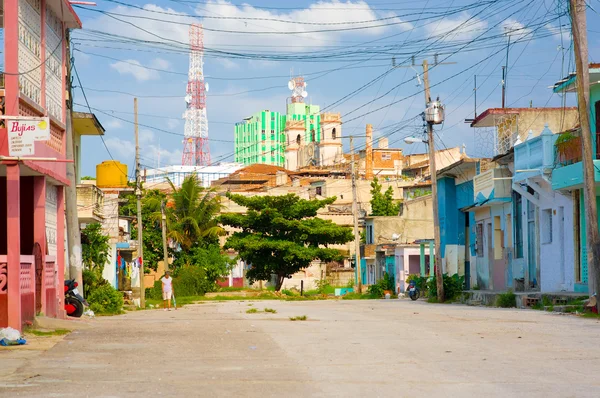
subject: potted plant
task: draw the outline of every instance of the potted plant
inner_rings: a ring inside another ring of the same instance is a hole
[[[571,130],[562,133],[559,135],[555,143],[557,151],[558,162],[564,165],[573,163],[581,158],[581,140],[578,134],[575,131]]]

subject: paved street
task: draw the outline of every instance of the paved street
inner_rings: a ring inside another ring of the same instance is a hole
[[[592,320],[533,311],[495,309],[391,300],[384,301],[253,302],[214,302],[195,305],[174,311],[140,311],[117,317],[97,318],[92,329],[74,332],[49,351],[31,359],[14,374],[0,377],[0,396],[49,397],[149,397],[153,396],[184,397],[356,397],[415,396],[438,397],[596,397],[600,395],[600,383],[595,375],[600,365],[599,322]],[[277,314],[246,314],[248,308],[276,308]],[[307,315],[308,321],[291,322],[288,317]]]

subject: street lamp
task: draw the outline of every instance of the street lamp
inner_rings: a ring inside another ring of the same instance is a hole
[[[426,140],[415,137],[407,137],[403,140],[407,144],[420,143],[428,143],[428,141]]]

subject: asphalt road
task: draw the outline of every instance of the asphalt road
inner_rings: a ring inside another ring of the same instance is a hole
[[[453,305],[435,305],[404,300],[373,301],[253,302],[204,303],[169,312],[160,310],[135,312],[116,317],[97,318],[90,329],[73,332],[53,348],[27,361],[18,371],[0,380],[1,397],[369,397],[600,397],[600,382],[595,374],[600,367],[600,322],[593,320],[529,310],[509,310]],[[274,308],[278,313],[245,313],[250,308],[261,309]],[[306,321],[290,321],[289,316],[308,316]]]

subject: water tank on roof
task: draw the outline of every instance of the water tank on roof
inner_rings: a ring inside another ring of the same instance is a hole
[[[128,177],[128,170],[127,165],[123,164],[118,161],[111,160],[109,161],[105,161],[96,166],[96,185],[100,188],[123,188],[127,187]]]

